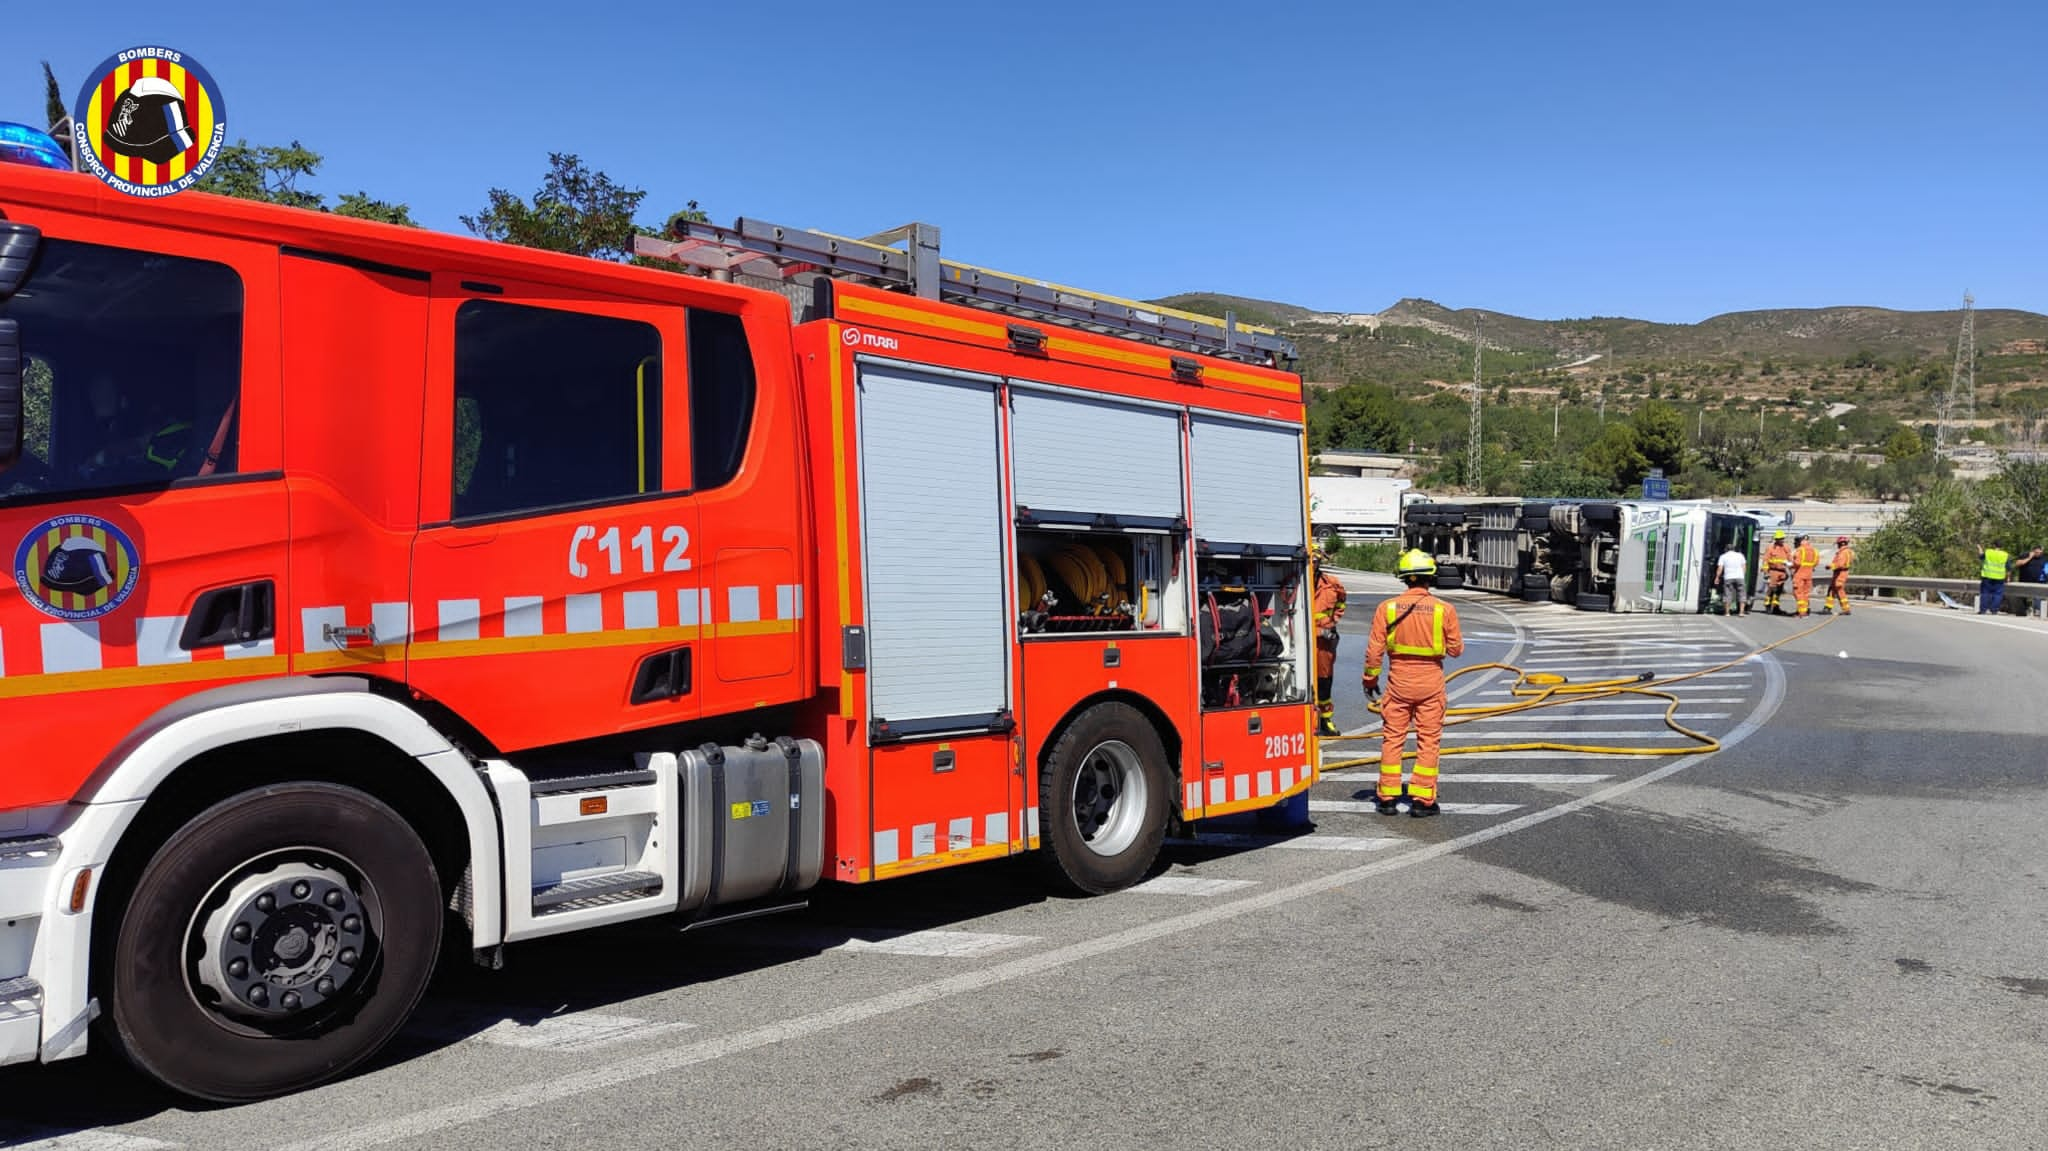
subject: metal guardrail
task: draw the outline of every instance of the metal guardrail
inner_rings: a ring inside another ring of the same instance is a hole
[[[1849,591],[1873,594],[1883,591],[1915,592],[1920,603],[1927,603],[1931,592],[1961,606],[1976,607],[1980,588],[1980,580],[1925,577],[1870,575],[1852,573],[1847,580]],[[2010,581],[2005,586],[2006,600],[2031,601],[2026,614],[2048,617],[2048,583],[2035,584]],[[1816,590],[1825,585],[1816,579]]]

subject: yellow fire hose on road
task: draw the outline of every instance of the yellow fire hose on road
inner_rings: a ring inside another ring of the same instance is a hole
[[[1720,749],[1719,740],[1680,724],[1674,716],[1681,701],[1677,695],[1660,689],[1727,669],[1818,631],[1840,618],[1831,616],[1814,626],[1782,638],[1724,663],[1660,680],[1647,671],[1636,676],[1572,683],[1562,674],[1528,671],[1507,663],[1488,663],[1459,668],[1446,677],[1446,683],[1467,675],[1497,669],[1517,674],[1510,690],[1514,703],[1449,708],[1446,712],[1445,728],[1543,709],[1623,696],[1643,696],[1667,701],[1663,719],[1667,727],[1695,742],[1680,747],[1644,747],[1562,743],[1542,741],[1448,747],[1441,748],[1441,757],[1487,753],[1548,751],[1607,756],[1677,756],[1706,754]],[[1320,765],[1323,772],[1379,764],[1379,757],[1362,757]],[[1321,743],[1382,739],[1380,732],[1324,737]],[[1368,710],[1381,714],[1381,702],[1373,699]],[[1404,750],[1403,764],[1413,761],[1415,753]]]

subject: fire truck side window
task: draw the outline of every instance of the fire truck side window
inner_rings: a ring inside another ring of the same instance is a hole
[[[219,263],[58,239],[45,239],[25,287],[0,304],[0,315],[19,320],[24,356],[24,452],[18,463],[0,475],[0,500],[30,500],[116,489],[145,489],[205,475],[228,475],[236,471],[243,307],[243,284],[234,269]]]
[[[738,475],[748,442],[756,391],[755,367],[739,316],[692,309],[688,322],[692,453],[695,491],[718,488]]]
[[[456,317],[453,516],[460,520],[566,507],[661,492],[661,338],[655,326],[640,322],[595,314],[472,299],[459,306]]]

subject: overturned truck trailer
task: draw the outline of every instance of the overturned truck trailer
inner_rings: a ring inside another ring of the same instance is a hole
[[[1756,592],[1760,523],[1748,514],[1716,511],[1700,502],[1518,499],[1482,499],[1462,502],[1417,504],[1405,510],[1403,526],[1404,547],[1429,551],[1439,563],[1438,588],[1470,587],[1538,602],[1558,602],[1589,611],[1698,613],[1724,610],[1714,573],[1716,559],[1731,543],[1748,558],[1745,599]]]

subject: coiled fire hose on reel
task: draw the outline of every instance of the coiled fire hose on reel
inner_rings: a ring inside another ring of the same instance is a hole
[[[1510,688],[1513,703],[1447,708],[1445,728],[1544,709],[1624,696],[1642,696],[1667,701],[1663,719],[1665,726],[1695,742],[1680,747],[1644,747],[1535,741],[1440,748],[1440,757],[1489,753],[1549,751],[1602,756],[1681,756],[1705,754],[1720,750],[1720,741],[1683,725],[1674,718],[1681,698],[1661,689],[1728,669],[1818,631],[1840,618],[1831,616],[1814,626],[1782,638],[1720,664],[1662,679],[1647,671],[1634,676],[1573,683],[1563,674],[1527,670],[1511,664],[1495,662],[1461,667],[1446,676],[1446,685],[1463,676],[1497,669],[1517,674]],[[1322,772],[1380,764],[1375,755],[1321,764]],[[1382,739],[1380,731],[1320,738],[1321,744]],[[1382,703],[1375,698],[1368,705],[1373,714],[1382,714]],[[1414,761],[1415,752],[1403,749],[1403,764]]]

